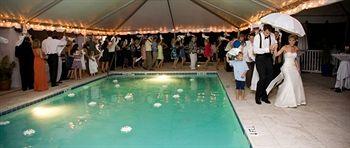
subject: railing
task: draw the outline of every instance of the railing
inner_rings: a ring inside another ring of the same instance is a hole
[[[321,66],[323,63],[324,62],[322,54],[324,52],[321,50],[303,50],[299,58],[299,60],[301,71],[305,72],[316,73],[321,73]]]
[[[319,73],[321,73],[321,67],[323,66],[321,65],[326,63],[326,61],[330,62],[331,65],[332,63],[332,74],[335,75],[340,61],[334,57],[330,55],[325,56],[323,50],[303,50],[299,56],[299,61],[301,69],[302,72]],[[329,59],[324,59],[327,58]]]

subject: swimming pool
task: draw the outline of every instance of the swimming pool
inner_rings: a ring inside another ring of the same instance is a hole
[[[5,115],[0,116],[0,147],[6,148],[19,147],[121,147],[125,148],[132,147],[207,147],[229,147],[246,148],[251,146],[243,130],[217,74],[156,74],[146,75],[142,74],[122,75],[115,75],[97,80],[57,95],[46,100]]]

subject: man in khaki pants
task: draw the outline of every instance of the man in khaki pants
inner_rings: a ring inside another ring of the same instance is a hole
[[[148,37],[148,38],[145,43],[146,53],[146,68],[147,70],[151,70],[152,66],[152,50],[151,45],[152,47],[153,37],[152,36]]]

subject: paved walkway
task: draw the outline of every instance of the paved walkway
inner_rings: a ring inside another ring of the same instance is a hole
[[[269,104],[256,105],[254,99],[254,93],[246,89],[246,101],[238,101],[234,99],[234,83],[232,73],[220,69],[218,72],[230,97],[233,102],[236,111],[254,148],[320,148],[324,147],[335,148],[350,148],[350,91],[339,93],[335,93],[331,88],[334,82],[333,78],[327,77],[323,77],[319,74],[310,74],[304,73],[302,74],[305,90],[307,102],[307,106],[301,106],[297,108],[279,108]],[[74,80],[66,81],[58,87],[51,88],[47,91],[41,92],[28,91],[24,92],[20,91],[16,91],[0,95],[0,111],[2,111],[19,105],[65,89],[96,78],[104,75],[102,74],[95,77],[88,77],[82,80],[76,81]],[[269,99],[274,103],[276,91],[275,89]],[[141,69],[125,69],[122,71],[144,71]],[[213,65],[207,69],[200,69],[201,71],[206,70],[216,70]],[[165,68],[160,71],[174,71],[174,69],[169,68]],[[188,67],[183,67],[184,68],[175,70],[188,70]],[[171,67],[168,63],[165,67]]]

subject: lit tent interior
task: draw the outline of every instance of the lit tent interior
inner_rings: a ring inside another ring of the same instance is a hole
[[[169,32],[205,32],[236,31],[246,29],[250,25],[258,21],[260,17],[273,12],[281,12],[293,14],[305,9],[316,7],[333,3],[340,0],[287,0],[283,1],[279,0],[30,0],[2,0],[0,3],[0,19],[2,20],[1,27],[12,27],[10,26],[20,27],[20,24],[27,24],[27,27],[36,30],[55,30],[59,32],[66,30],[68,32],[100,34],[125,34],[146,33]]]
[[[71,33],[85,35],[114,35],[137,34],[148,34],[176,32],[237,32],[248,29],[254,24],[258,23],[261,17],[273,12],[280,12],[292,15],[297,13],[303,10],[333,4],[342,0],[287,0],[283,1],[279,0],[0,0],[0,35],[8,39],[9,44],[0,44],[0,58],[8,54],[11,60],[17,60],[14,56],[14,48],[19,35],[14,28],[20,28],[24,26],[28,29],[32,29],[36,31],[41,31],[45,30],[61,32],[65,31]],[[16,87],[20,86],[18,67],[15,67],[12,78],[12,87]],[[343,1],[341,5],[346,6],[347,2]]]

